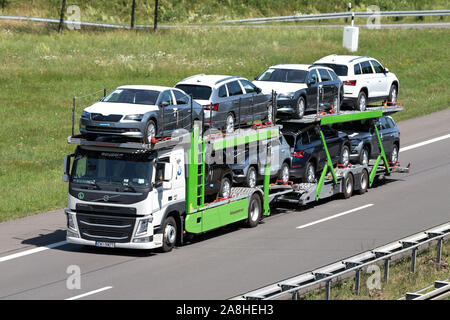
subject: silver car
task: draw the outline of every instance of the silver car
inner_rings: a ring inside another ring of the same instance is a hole
[[[235,76],[213,75],[207,75],[201,74],[186,78],[176,84],[175,87],[182,90],[193,97],[195,101],[203,106],[204,112],[205,126],[211,128],[218,128],[231,134],[238,125],[256,121],[267,121],[272,122],[273,109],[272,104],[272,98],[270,94],[263,94],[261,90],[248,80],[244,78]]]

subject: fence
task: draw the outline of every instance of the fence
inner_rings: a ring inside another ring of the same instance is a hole
[[[356,294],[359,294],[360,288],[360,274],[363,268],[380,263],[384,263],[384,282],[388,283],[390,263],[391,259],[401,257],[410,252],[411,256],[411,272],[415,272],[416,266],[416,259],[419,248],[423,248],[432,242],[437,241],[437,262],[441,263],[442,247],[444,241],[450,238],[450,222],[447,223],[374,249],[326,266],[294,277],[244,294],[232,299],[261,300],[265,300],[280,299],[288,297],[294,300],[298,299],[300,294],[308,292],[319,287],[325,286],[325,299],[329,301],[330,297],[331,283],[337,281],[341,278],[355,273],[355,288]]]

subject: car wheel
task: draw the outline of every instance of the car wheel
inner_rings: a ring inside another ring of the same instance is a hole
[[[149,144],[151,143],[152,139],[156,137],[156,125],[154,121],[153,120],[149,120],[147,123],[144,135],[144,143]]]
[[[367,170],[363,169],[362,173],[360,175],[360,188],[358,191],[359,194],[363,194],[367,191],[369,183],[369,176]]]
[[[276,112],[276,111],[271,101],[268,105],[267,121],[273,123],[275,122]]]
[[[285,162],[284,162],[281,167],[280,172],[279,170],[278,180],[285,182],[289,181],[289,165]]]
[[[303,96],[300,96],[297,102],[297,103],[295,111],[295,116],[297,119],[301,119],[304,116],[305,112],[306,104],[305,100]]]
[[[254,193],[251,197],[249,203],[248,214],[248,218],[246,221],[246,225],[251,228],[256,227],[261,219],[262,215],[262,208],[261,199],[258,195]]]
[[[350,161],[350,150],[348,146],[347,145],[343,145],[341,151],[339,162],[339,164],[341,164],[345,166],[348,166]]]
[[[308,183],[314,183],[316,179],[315,173],[315,169],[314,165],[310,162],[308,162],[306,166],[304,179],[303,180]]]
[[[362,165],[368,165],[369,163],[369,152],[367,147],[363,147],[363,148],[360,155],[359,159],[359,163]]]
[[[235,121],[234,117],[232,113],[228,113],[226,118],[225,129],[226,133],[233,133],[234,131],[235,125]]]
[[[393,84],[390,89],[389,95],[388,102],[396,102],[397,100],[398,91],[396,86]]]
[[[352,196],[354,187],[354,181],[353,176],[350,172],[345,178],[344,183],[343,197],[346,199],[350,198]]]
[[[222,180],[220,189],[219,193],[219,197],[225,198],[229,198],[231,194],[231,181],[228,177],[224,177]]]
[[[257,178],[257,174],[256,170],[254,166],[250,166],[247,172],[246,183],[245,183],[247,187],[253,188],[256,186]]]
[[[358,96],[357,102],[356,105],[356,109],[360,111],[365,111],[367,106],[367,97],[365,93],[366,92],[361,91]]]
[[[175,220],[172,216],[169,216],[165,221],[162,228],[163,234],[163,243],[161,249],[162,252],[170,252],[174,247],[176,243],[177,237],[177,226]]]
[[[394,144],[393,149],[389,157],[389,161],[392,163],[397,163],[398,161],[398,148],[396,144],[395,146]]]

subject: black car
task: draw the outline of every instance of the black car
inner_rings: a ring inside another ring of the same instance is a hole
[[[352,163],[368,164],[370,159],[376,159],[380,152],[378,143],[374,128],[374,121],[376,123],[386,156],[389,162],[394,163],[398,162],[398,156],[400,145],[400,132],[394,120],[389,116],[384,116],[376,120],[372,119],[334,124],[333,126],[335,129],[343,131],[347,133],[349,137],[351,145],[351,152],[350,159]]]
[[[307,111],[316,111],[318,106],[320,110],[326,110],[332,107],[337,107],[338,103],[342,104],[344,92],[342,82],[332,69],[324,66],[313,66],[301,64],[281,64],[270,67],[260,75],[255,78],[254,84],[260,88],[266,93],[270,93],[273,89],[277,94],[277,114],[279,118],[287,117],[302,118]]]
[[[326,125],[322,126],[312,125],[298,131],[286,130],[283,134],[286,140],[291,147],[291,164],[290,175],[291,179],[302,179],[302,181],[312,183],[316,181],[316,176],[323,168],[327,160],[325,150],[323,146],[320,134],[320,129],[322,130],[333,165],[339,163],[344,165],[348,165],[350,158],[350,143],[347,134],[336,130]]]

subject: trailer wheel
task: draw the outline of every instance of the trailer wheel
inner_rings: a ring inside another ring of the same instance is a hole
[[[177,238],[177,225],[175,219],[171,216],[169,216],[165,221],[162,228],[163,233],[163,237],[161,251],[164,252],[169,252],[174,248]]]
[[[360,188],[358,191],[359,194],[363,194],[367,191],[369,183],[369,176],[367,170],[363,170],[360,176]]]
[[[350,172],[345,178],[344,182],[344,186],[343,195],[344,199],[347,199],[351,197],[353,193],[354,187],[354,179],[352,174]]]
[[[251,197],[249,203],[248,214],[248,218],[246,222],[246,225],[251,228],[256,227],[261,219],[262,213],[262,209],[261,198],[255,192]]]

